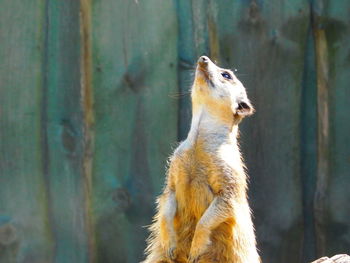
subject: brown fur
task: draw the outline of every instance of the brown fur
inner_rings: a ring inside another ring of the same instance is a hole
[[[198,114],[199,118],[198,124],[193,122],[186,147],[181,145],[171,158],[164,192],[158,199],[157,213],[150,228],[151,232],[146,251],[147,257],[144,263],[181,263],[190,262],[207,263],[211,262],[230,263],[259,263],[259,257],[256,250],[254,231],[251,219],[246,193],[247,186],[244,168],[236,139],[238,131],[237,126],[243,117],[252,113],[253,109],[245,94],[244,100],[249,106],[248,112],[240,112],[238,108],[233,109],[234,95],[216,97],[212,93],[214,88],[220,88],[220,81],[226,85],[236,86],[246,92],[231,71],[234,80],[228,83],[218,75],[222,70],[210,61],[202,64],[202,60],[209,61],[200,57],[192,92],[193,115]],[[210,86],[210,80],[215,80],[214,83],[219,83],[217,87]],[[207,127],[211,122],[218,129]],[[225,85],[222,92],[226,94]]]

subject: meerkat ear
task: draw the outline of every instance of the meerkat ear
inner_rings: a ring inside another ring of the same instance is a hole
[[[236,114],[243,117],[252,115],[254,112],[255,111],[249,100],[242,100],[237,103],[236,112]]]

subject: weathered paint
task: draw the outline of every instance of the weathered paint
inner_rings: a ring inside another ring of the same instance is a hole
[[[308,31],[308,38],[306,48],[301,95],[301,107],[300,114],[301,118],[300,129],[300,153],[301,157],[300,168],[300,175],[302,184],[303,208],[303,220],[304,230],[303,243],[302,262],[308,262],[313,261],[316,257],[315,227],[314,216],[314,199],[316,184],[317,158],[317,100],[312,98],[317,98],[316,70],[315,63],[315,54],[314,35],[310,23]]]
[[[326,118],[322,115],[328,114],[327,122],[319,122],[323,129],[319,131],[319,144],[323,145],[323,154],[319,156],[319,167],[317,175],[317,190],[319,198],[315,200],[315,212],[323,212],[317,220],[317,255],[337,253],[348,250],[350,246],[350,227],[349,223],[350,213],[349,205],[350,197],[349,187],[350,181],[350,135],[350,127],[348,107],[350,95],[349,82],[350,52],[349,45],[349,18],[350,2],[336,3],[332,1],[320,0],[314,2],[313,14],[315,31],[319,35],[315,37],[316,49],[324,48],[323,55],[321,51],[317,61],[318,75],[318,90],[324,89],[323,93],[318,94],[320,101],[322,96],[328,95],[328,112],[321,108],[323,102],[319,101],[319,118]]]
[[[89,253],[89,229],[86,216],[86,203],[88,199],[85,188],[86,180],[82,166],[84,159],[85,142],[84,137],[84,121],[82,101],[81,81],[82,77],[80,67],[81,60],[80,11],[79,1],[47,1],[46,35],[47,43],[46,49],[45,74],[44,92],[46,101],[46,120],[43,124],[46,130],[47,154],[44,160],[47,164],[47,186],[49,190],[49,200],[51,227],[55,241],[54,246],[54,262],[87,262]]]
[[[94,144],[94,119],[93,102],[92,79],[92,48],[91,33],[92,29],[91,24],[91,0],[80,0],[80,40],[82,44],[80,56],[81,62],[80,66],[81,82],[80,80],[81,88],[81,102],[83,110],[83,121],[84,125],[83,129],[84,139],[84,152],[82,162],[82,173],[84,177],[84,186],[85,216],[87,232],[89,233],[87,237],[88,241],[88,262],[96,262],[96,239],[94,225],[94,216],[92,206],[92,171]]]
[[[327,189],[330,173],[329,168],[330,156],[330,151],[329,118],[330,118],[329,109],[330,104],[329,101],[329,67],[327,42],[324,29],[320,28],[316,25],[315,25],[314,29],[316,56],[317,87],[317,91],[318,135],[317,164],[317,180],[314,205],[315,207],[315,226],[317,237],[317,250],[325,252],[325,236],[323,232],[323,225],[325,224],[326,210]]]
[[[145,1],[103,1],[92,1],[92,40],[93,82],[95,122],[95,149],[93,157],[93,168],[92,187],[97,249],[97,258],[99,262],[136,262],[142,258],[142,252],[145,247],[146,225],[150,224],[153,213],[155,197],[160,191],[165,175],[166,160],[171,151],[171,146],[177,140],[177,100],[169,96],[177,92],[177,29],[176,10],[173,3],[159,0]]]
[[[1,44],[0,51],[0,137],[0,218],[8,218],[8,222],[0,223],[1,232],[8,227],[16,229],[8,236],[13,238],[2,240],[0,245],[2,262],[47,262],[52,258],[53,246],[53,237],[50,229],[51,225],[48,215],[47,189],[44,178],[42,154],[40,150],[42,146],[41,120],[42,102],[42,90],[44,70],[42,66],[44,43],[43,25],[45,18],[45,2],[40,0],[26,2],[9,0],[1,2],[0,15],[0,39]]]

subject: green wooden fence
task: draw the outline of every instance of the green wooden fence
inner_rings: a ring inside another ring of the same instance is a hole
[[[186,137],[190,120],[190,102],[188,93],[195,63],[199,55],[206,54],[223,66],[235,68],[257,110],[256,114],[242,124],[242,147],[250,175],[250,202],[253,209],[260,252],[264,262],[306,262],[318,256],[350,252],[350,85],[350,1],[309,0],[175,0],[171,1],[155,0],[30,0],[1,0],[0,5],[0,262],[66,263],[95,262],[138,262],[142,257],[147,232],[144,227],[151,222],[156,194],[160,193],[164,178],[166,160],[178,141]]]

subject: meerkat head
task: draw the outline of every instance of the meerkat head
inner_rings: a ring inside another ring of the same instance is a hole
[[[221,68],[216,65],[206,56],[202,56],[198,59],[194,83],[192,89],[192,93],[193,111],[196,111],[199,107],[203,107],[209,111],[213,115],[226,122],[231,121],[238,122],[244,117],[253,114],[254,109],[248,98],[244,87],[231,70]]]

